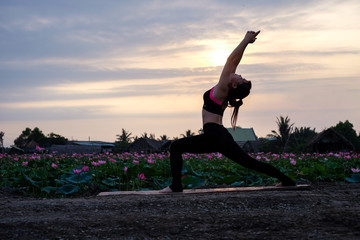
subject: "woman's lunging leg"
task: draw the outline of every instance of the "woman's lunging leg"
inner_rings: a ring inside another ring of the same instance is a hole
[[[170,151],[170,163],[172,178],[172,183],[170,187],[173,192],[181,192],[182,190],[181,177],[181,173],[183,162],[182,155],[181,144],[179,144],[177,140],[171,144]]]
[[[170,162],[172,177],[172,183],[170,187],[173,192],[182,192],[181,174],[183,163],[182,153],[207,153],[213,151],[211,141],[205,134],[195,136],[184,138],[175,141],[171,144],[170,151]]]

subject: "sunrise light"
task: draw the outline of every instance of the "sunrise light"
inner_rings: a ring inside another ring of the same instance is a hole
[[[213,51],[209,54],[210,63],[215,66],[224,65],[228,56],[230,55],[229,51],[223,48],[220,48]]]

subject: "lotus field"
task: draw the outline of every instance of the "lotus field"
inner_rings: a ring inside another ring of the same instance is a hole
[[[65,155],[41,153],[26,155],[14,155],[0,154],[0,187],[6,187],[39,197],[56,197],[79,196],[101,191],[155,190],[167,186],[171,181],[169,153],[153,154],[134,153],[112,154],[79,154]],[[260,161],[264,161],[276,167],[295,180],[311,182],[321,181],[336,182],[360,182],[360,154],[349,152],[351,153],[307,154],[297,154],[286,153],[282,154],[260,153],[251,155]],[[276,179],[267,176],[247,169],[237,164],[218,153],[212,154],[184,154],[183,183],[185,188],[192,188],[221,185],[242,186],[269,185],[276,183]]]

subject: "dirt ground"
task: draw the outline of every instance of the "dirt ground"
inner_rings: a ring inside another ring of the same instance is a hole
[[[209,193],[189,194],[147,195],[129,195],[98,197],[94,196],[68,199],[38,199],[16,195],[4,189],[0,190],[0,239],[155,239],[360,239],[360,184],[340,184],[321,183],[312,185],[311,190],[293,191],[295,190]]]

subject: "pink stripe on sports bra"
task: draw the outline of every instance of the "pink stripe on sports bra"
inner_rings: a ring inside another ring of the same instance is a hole
[[[214,98],[212,95],[214,87],[213,87],[210,92],[210,97],[212,101],[219,105],[222,105],[222,102]]]

